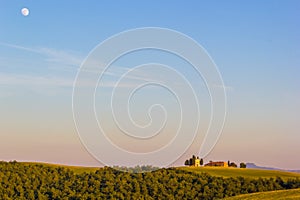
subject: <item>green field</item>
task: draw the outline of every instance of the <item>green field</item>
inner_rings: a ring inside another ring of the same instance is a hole
[[[26,162],[21,162],[26,165],[26,164],[29,165],[41,165],[49,167],[53,167],[56,168],[61,167],[72,170],[73,172],[74,170],[74,173],[78,174],[86,172],[88,173],[89,172],[94,172],[100,168],[101,167],[91,167],[75,166],[71,166],[58,164],[44,163]]]
[[[272,170],[252,169],[229,168],[219,167],[176,167],[176,169],[179,169],[195,173],[207,173],[213,176],[218,176],[227,178],[232,177],[237,177],[241,176],[247,178],[275,178],[279,176],[280,177],[284,180],[286,180],[290,178],[300,178],[300,173],[289,172]],[[92,167],[72,166],[62,165],[46,163],[42,163],[24,162],[24,164],[35,164],[48,166],[53,167],[63,167],[71,170],[78,174],[80,173],[89,172],[95,172],[100,167]]]
[[[180,167],[177,169],[182,169],[187,171],[190,172],[202,173],[204,172],[209,174],[213,176],[230,177],[236,177],[241,176],[247,178],[274,178],[278,176],[282,178],[284,180],[286,180],[290,178],[300,178],[300,173],[288,172],[272,170],[252,169],[229,168],[219,167]]]
[[[272,199],[281,200],[291,200],[300,199],[300,189],[292,189],[290,190],[283,190],[267,192],[261,192],[252,194],[240,195],[235,197],[225,198],[225,200],[268,200]]]

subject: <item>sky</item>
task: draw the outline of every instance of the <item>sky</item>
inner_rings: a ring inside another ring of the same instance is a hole
[[[229,160],[237,162],[253,162],[259,165],[290,169],[300,169],[299,155],[300,131],[300,24],[300,1],[211,1],[132,1],[128,2],[114,1],[56,1],[11,0],[0,2],[0,160],[38,161],[74,165],[97,166],[101,165],[94,156],[90,154],[82,141],[87,133],[82,133],[78,135],[72,112],[72,99],[73,85],[81,65],[95,47],[112,36],[127,30],[146,27],[157,27],[174,30],[183,33],[201,45],[208,53],[218,68],[223,80],[227,98],[227,110],[225,124],[218,142],[205,158],[205,161],[214,160]],[[115,106],[121,113],[127,100],[126,91],[142,81],[161,79],[175,87],[179,95],[187,86],[176,84],[180,77],[152,65],[133,72],[116,89],[114,84],[126,72],[138,65],[150,63],[161,63],[174,69],[188,80],[200,100],[201,120],[200,133],[208,128],[211,115],[209,94],[202,79],[198,76],[188,63],[169,53],[155,50],[146,50],[125,55],[114,62],[99,86],[95,97],[96,105],[96,115],[103,124],[112,141],[129,151],[148,152],[159,148],[172,139],[177,129],[180,112],[178,103],[171,92],[161,87],[146,87],[134,96],[134,103],[129,104],[132,120],[141,126],[145,126],[153,119],[154,129],[144,129],[142,136],[150,136],[161,126],[164,119],[168,121],[159,142],[142,143],[134,143],[120,136],[119,131],[114,124],[115,120],[123,121],[123,128],[130,124],[127,113],[122,113],[114,118],[109,113],[109,95],[115,88],[118,96],[114,99]],[[189,104],[185,109],[190,116],[184,118],[187,132],[194,126],[193,115],[196,107],[192,100],[184,97],[180,100]],[[180,165],[193,154],[198,154],[201,142],[204,138],[202,134],[183,156],[171,165]],[[127,165],[125,161],[102,147],[103,155],[112,156],[118,165]],[[168,115],[159,107],[154,107],[148,116],[148,109],[158,102],[164,106]],[[26,6],[30,12],[28,16],[23,16],[20,10]],[[158,160],[158,163],[168,159],[164,153]],[[92,121],[87,117],[83,123]]]

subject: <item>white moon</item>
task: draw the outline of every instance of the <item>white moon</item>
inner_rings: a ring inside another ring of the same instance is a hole
[[[21,12],[23,16],[28,16],[29,14],[29,9],[27,8],[22,8]]]

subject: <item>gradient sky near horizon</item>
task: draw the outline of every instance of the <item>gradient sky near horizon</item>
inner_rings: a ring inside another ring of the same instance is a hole
[[[227,116],[225,127],[218,143],[205,160],[230,160],[238,162],[253,162],[259,165],[290,169],[300,169],[300,122],[300,1],[279,1],[191,1],[187,2],[171,1],[132,1],[128,2],[106,1],[48,1],[41,2],[30,0],[11,0],[0,2],[0,160],[36,161],[78,165],[96,166],[100,164],[84,149],[76,132],[72,114],[72,86],[77,72],[84,59],[95,46],[109,37],[122,31],[143,27],[159,27],[173,29],[188,35],[204,47],[217,65],[225,83],[228,101]],[[29,15],[25,17],[20,13],[23,6],[31,10]],[[135,62],[124,61],[128,66]],[[192,74],[189,78],[197,84]],[[155,53],[151,54],[154,58],[160,58]],[[185,162],[183,157],[177,164]],[[171,97],[162,95],[165,100]],[[197,147],[189,153],[198,151]]]

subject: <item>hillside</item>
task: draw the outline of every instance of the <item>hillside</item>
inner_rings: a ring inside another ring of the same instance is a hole
[[[91,172],[95,172],[95,171],[99,170],[99,167],[91,167],[75,166],[64,165],[58,164],[44,163],[28,162],[19,162],[25,165],[26,166],[37,165],[41,165],[46,167],[55,168],[62,167],[66,169],[72,170],[74,173],[78,174],[86,172],[87,173]]]
[[[0,162],[0,199],[70,199],[74,200],[101,199],[209,199],[220,199],[238,195],[258,192],[300,188],[300,179],[296,176],[299,174],[278,174],[277,170],[272,173],[263,176],[272,178],[258,178],[258,176],[268,171],[262,170],[253,174],[253,170],[245,169],[203,168],[184,167],[176,168],[160,169],[152,172],[140,173],[134,173],[122,172],[109,167],[98,168],[78,167],[56,165],[50,164],[36,163]],[[277,176],[284,175],[284,179]],[[250,175],[254,176],[252,179]]]
[[[207,173],[213,176],[217,176],[226,178],[233,177],[239,177],[239,176],[247,178],[273,178],[280,177],[285,180],[286,180],[290,178],[300,178],[300,173],[291,172],[274,170],[255,169],[251,169],[245,168],[247,169],[234,168],[212,167],[176,167],[176,169],[183,170],[185,170],[189,172],[198,173]],[[86,173],[93,172],[99,170],[99,167],[92,167],[74,166],[62,165],[47,163],[22,162],[26,165],[33,165],[38,164],[50,167],[64,167],[64,168],[72,170],[73,172],[78,174],[86,172]]]
[[[251,194],[239,195],[235,197],[232,197],[226,198],[223,200],[268,200],[272,199],[281,200],[291,200],[300,199],[300,189],[292,189],[288,190],[283,190],[267,192],[262,192]]]
[[[219,176],[227,178],[232,177],[237,177],[241,176],[247,178],[273,178],[280,177],[285,180],[286,180],[290,178],[300,178],[300,173],[281,171],[273,170],[253,169],[230,168],[218,167],[181,167],[177,169],[180,169],[185,170],[190,172],[201,173],[207,173],[213,176]]]

